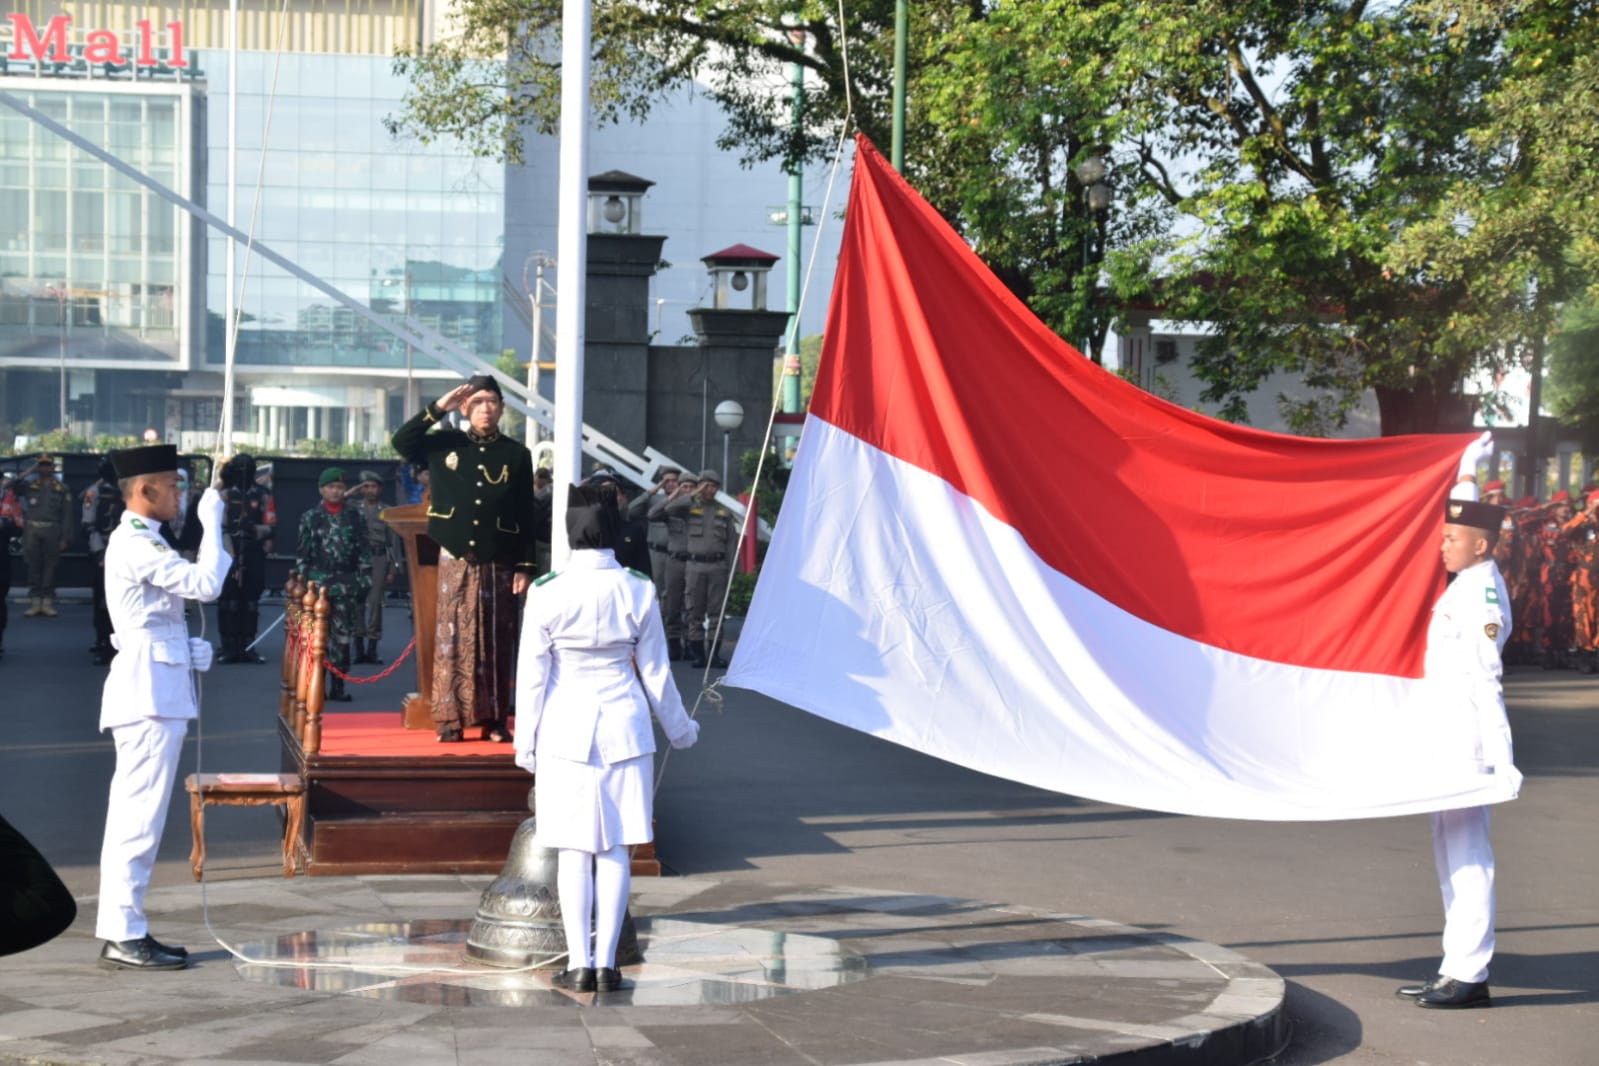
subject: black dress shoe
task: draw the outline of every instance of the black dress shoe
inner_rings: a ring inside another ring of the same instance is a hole
[[[1413,999],[1431,991],[1447,980],[1443,975],[1438,975],[1424,983],[1401,986],[1396,991],[1397,996]]]
[[[551,980],[556,987],[569,991],[583,993],[594,992],[596,988],[596,976],[595,971],[591,966],[566,970],[555,975]]]
[[[1444,977],[1434,988],[1418,996],[1415,1001],[1418,1007],[1437,1009],[1456,1009],[1483,1008],[1492,1006],[1487,982],[1464,982]]]
[[[622,989],[624,985],[619,969],[608,967],[603,967],[596,970],[595,977],[595,987],[597,992],[610,992]]]
[[[187,959],[189,954],[186,947],[166,944],[156,939],[151,935],[147,933],[146,936],[157,949],[164,953],[182,958]]]
[[[160,971],[179,970],[188,967],[187,957],[165,952],[154,939],[147,934],[139,939],[120,941],[105,941],[99,959],[99,966],[109,969],[156,970]]]

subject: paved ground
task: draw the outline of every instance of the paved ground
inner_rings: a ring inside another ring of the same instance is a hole
[[[1599,1019],[1599,827],[1590,813],[1599,808],[1599,682],[1570,673],[1513,675],[1509,690],[1519,763],[1528,777],[1521,799],[1497,812],[1495,832],[1500,861],[1500,952],[1493,975],[1496,1009],[1455,1015],[1418,1011],[1391,996],[1396,982],[1428,974],[1436,962],[1439,910],[1425,819],[1282,825],[1183,818],[1109,807],[977,775],[873,740],[746,693],[729,692],[724,705],[705,709],[701,744],[665,763],[658,809],[661,858],[684,879],[768,900],[794,886],[851,887],[863,898],[909,893],[998,905],[1004,912],[1085,915],[1216,944],[1268,965],[1286,979],[1292,1043],[1275,1061],[1285,1066],[1450,1063],[1459,1066],[1567,1066],[1598,1061]],[[71,608],[51,622],[14,617],[0,674],[9,733],[0,748],[0,810],[38,841],[79,893],[90,894],[111,750],[93,731],[99,673],[87,666],[88,612]],[[271,713],[251,676],[265,668],[219,667],[208,678],[203,756],[207,769],[275,769]],[[209,819],[213,876],[261,881],[274,872],[273,816],[264,811],[226,810]],[[186,867],[187,821],[175,807],[157,883],[194,905]],[[99,980],[88,938],[70,935],[54,947],[85,981]],[[367,706],[393,706],[404,671],[368,697]],[[404,611],[390,610],[391,632],[405,629]]]

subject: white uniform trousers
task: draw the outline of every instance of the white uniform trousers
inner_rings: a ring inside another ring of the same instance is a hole
[[[111,728],[116,751],[116,767],[111,782],[101,861],[96,936],[104,940],[121,941],[143,937],[148,931],[143,902],[162,836],[188,719],[148,718]]]
[[[1433,813],[1431,817],[1436,865],[1445,912],[1441,975],[1458,981],[1475,983],[1485,981],[1495,945],[1495,865],[1489,834],[1490,814],[1488,807],[1474,807]]]

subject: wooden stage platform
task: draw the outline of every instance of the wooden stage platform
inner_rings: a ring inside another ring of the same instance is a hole
[[[298,776],[304,796],[303,827],[297,849],[301,867],[311,876],[430,873],[499,873],[515,832],[528,816],[533,777],[514,763],[512,744],[476,740],[440,745],[426,715],[431,689],[431,625],[419,621],[417,647],[418,692],[409,696],[406,709],[342,713],[326,710],[325,689],[329,606],[326,592],[292,574],[286,584],[285,642],[280,683],[279,728],[281,773]],[[660,875],[653,843],[635,848],[632,867],[635,875]],[[425,523],[411,515],[410,525],[392,521],[398,530],[410,530],[407,558],[423,572],[416,544]],[[432,619],[432,599],[417,596],[418,620]],[[434,588],[432,577],[418,577],[422,589]]]
[[[322,713],[319,750],[309,754],[288,724],[280,720],[281,770],[299,775],[305,784],[306,800],[301,855],[305,871],[311,876],[420,873],[498,873],[517,827],[529,816],[528,800],[534,777],[514,764],[511,745],[477,740],[440,745],[431,731],[404,728],[400,710],[384,712]],[[656,877],[661,871],[652,843],[635,849],[633,874]]]

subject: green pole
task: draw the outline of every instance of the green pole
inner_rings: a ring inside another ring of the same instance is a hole
[[[896,0],[895,17],[895,43],[891,161],[896,171],[903,172],[904,149],[908,21],[908,0]]]
[[[784,413],[797,413],[800,409],[800,366],[799,343],[800,324],[798,316],[801,294],[803,207],[803,165],[796,157],[789,172],[787,214],[787,308],[790,318],[786,340],[782,379],[781,408]],[[804,119],[804,67],[796,62],[791,65],[792,101],[791,114],[796,137]]]

